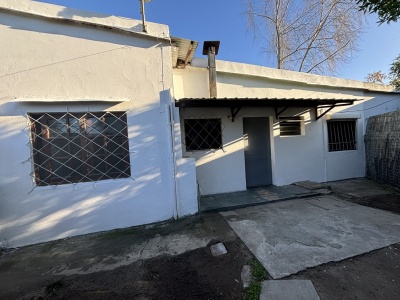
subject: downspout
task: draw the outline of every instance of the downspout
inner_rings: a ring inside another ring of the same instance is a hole
[[[325,138],[325,131],[324,122],[322,118],[321,120],[322,131],[323,143],[324,161],[324,177],[325,175],[324,181],[325,183],[328,182],[327,175],[327,149],[326,144],[327,146],[327,141]],[[330,119],[330,115],[326,115],[325,118],[325,120],[329,120]]]
[[[167,101],[168,105],[168,118],[169,136],[171,151],[172,176],[173,184],[173,195],[172,195],[174,203],[173,204],[173,217],[176,221],[180,215],[179,208],[179,189],[177,177],[177,164],[175,146],[175,128],[173,112],[173,108],[171,104],[171,95],[172,94],[168,93]],[[166,93],[165,89],[164,74],[164,64],[163,49],[162,45],[160,46],[161,52],[161,56],[162,66],[161,73],[162,81],[161,79],[162,85],[162,89],[163,93]],[[171,40],[169,45],[172,46]]]
[[[173,166],[172,171],[173,171],[174,191],[174,207],[173,211],[174,219],[178,219],[180,215],[179,202],[179,182],[177,176],[178,172],[177,167],[176,153],[175,136],[175,127],[174,118],[173,107],[170,102],[169,106],[170,132],[171,138],[172,162]]]

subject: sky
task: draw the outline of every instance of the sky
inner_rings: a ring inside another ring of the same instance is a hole
[[[244,0],[204,0],[200,1],[190,0],[154,0],[145,3],[146,21],[169,25],[171,35],[200,42],[194,57],[202,57],[202,45],[205,40],[217,40],[221,42],[217,59],[265,66],[269,66],[267,58],[260,52],[260,45],[254,40],[252,32],[248,30],[247,18],[244,12]],[[387,74],[395,57],[400,54],[400,22],[380,25],[376,23],[376,15],[366,15],[366,26],[359,42],[359,49],[349,64],[345,65],[338,70],[337,77],[364,81],[368,73],[379,70]],[[33,0],[39,2],[43,2],[105,14],[137,19],[141,19],[139,0]]]

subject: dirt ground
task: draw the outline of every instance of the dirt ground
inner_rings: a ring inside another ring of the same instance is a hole
[[[18,299],[243,299],[243,289],[241,279],[241,273],[243,265],[248,264],[253,257],[251,253],[240,239],[225,244],[229,254],[213,257],[208,247],[198,249],[176,256],[164,256],[136,262],[132,264],[109,271],[105,271],[82,275],[75,275],[57,278],[48,282],[41,288],[23,295]]]
[[[308,279],[312,281],[321,299],[325,300],[346,299],[380,299],[391,300],[399,299],[400,291],[400,244],[396,244],[391,246],[349,259],[339,262],[330,263],[306,270],[295,275],[290,276],[284,279]]]
[[[312,281],[321,299],[327,300],[342,299],[381,299],[390,300],[399,299],[400,291],[400,244],[397,244],[349,259],[343,261],[330,263],[306,270],[295,275],[290,276],[284,279],[308,279]],[[388,194],[350,199],[346,199],[347,201],[400,214],[400,194]]]
[[[248,264],[253,258],[252,254],[240,239],[224,243],[229,253],[218,257],[213,257],[210,253],[209,246],[174,256],[161,256],[150,259],[137,261],[131,264],[108,271],[102,271],[83,275],[57,276],[34,289],[22,291],[15,299],[172,299],[243,299],[244,291],[241,276],[243,265]],[[310,279],[313,283],[322,300],[331,299],[399,299],[400,291],[400,243],[343,261],[325,264],[288,277],[283,279]],[[400,214],[400,194],[391,195],[373,196],[345,200],[372,207],[387,210]],[[213,241],[209,244],[217,243]]]
[[[345,200],[350,201],[358,204],[388,211],[400,214],[400,194],[396,193],[398,194],[392,194],[378,195],[359,198],[349,199]]]

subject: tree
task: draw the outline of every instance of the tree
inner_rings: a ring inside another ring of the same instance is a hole
[[[263,49],[268,55],[272,61],[271,66],[279,68],[319,74],[335,74],[337,67],[349,60],[356,49],[357,41],[363,26],[363,14],[353,0],[245,0],[249,25],[253,32],[255,39],[263,44]]]
[[[376,71],[369,74],[368,74],[366,78],[367,82],[377,83],[384,84],[384,80],[388,79],[390,80],[389,84],[394,86],[396,89],[400,91],[400,55],[394,59],[394,60],[392,64],[388,75],[385,74],[380,71]]]
[[[368,74],[366,78],[366,80],[367,82],[376,83],[384,84],[384,80],[387,79],[387,75],[382,72],[380,70]]]
[[[391,79],[390,84],[394,86],[395,86],[396,90],[400,90],[400,55],[398,55],[395,59],[391,66],[389,75]]]
[[[388,23],[392,21],[395,22],[400,18],[400,0],[356,0],[356,1],[360,8],[364,13],[378,13],[379,21],[377,21],[381,24],[386,22]]]

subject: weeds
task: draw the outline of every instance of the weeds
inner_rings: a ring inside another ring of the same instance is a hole
[[[253,281],[254,282],[251,282],[248,288],[246,288],[244,296],[244,300],[259,300],[261,292],[261,284],[262,283]]]
[[[267,279],[267,274],[264,268],[260,262],[256,259],[252,259],[250,263],[252,279],[249,285],[250,286],[246,288],[244,295],[244,300],[259,300],[259,299],[261,292],[261,282]]]
[[[250,262],[251,269],[251,273],[254,280],[260,282],[266,280],[267,278],[266,272],[262,264],[256,259],[252,259],[251,264]]]

